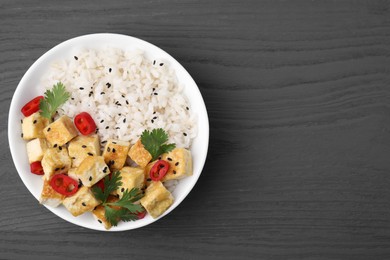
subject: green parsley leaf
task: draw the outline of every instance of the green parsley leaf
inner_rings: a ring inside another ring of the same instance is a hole
[[[157,159],[161,154],[166,153],[174,149],[175,148],[175,144],[165,144],[168,140],[168,134],[161,128],[157,128],[159,129],[153,129],[151,132],[147,130],[144,130],[141,136],[141,142],[144,146],[146,150],[150,153],[152,157],[152,161]]]
[[[104,191],[102,191],[100,187],[96,186],[92,187],[92,190],[94,194],[95,198],[103,202],[103,204],[106,202],[110,194],[119,188],[122,184],[120,172],[121,171],[116,171],[111,174],[111,179],[108,174],[105,176],[104,181]]]
[[[138,219],[137,214],[138,212],[142,212],[145,209],[140,205],[133,202],[139,201],[143,196],[143,195],[138,188],[134,188],[129,191],[128,189],[125,190],[121,199],[115,202],[107,202],[109,195],[116,190],[122,185],[120,171],[112,172],[111,178],[107,175],[104,179],[104,191],[102,191],[100,187],[96,186],[92,187],[93,193],[96,199],[100,200],[105,209],[105,216],[107,220],[112,226],[116,226],[120,220],[125,221],[133,221]],[[116,209],[116,207],[120,207],[120,209]]]
[[[54,114],[58,108],[62,105],[68,100],[70,96],[69,92],[67,92],[64,85],[60,82],[57,83],[57,84],[53,86],[52,90],[46,90],[44,94],[44,99],[41,99],[40,104],[39,106],[41,111],[40,114],[42,116],[49,119],[51,121]]]

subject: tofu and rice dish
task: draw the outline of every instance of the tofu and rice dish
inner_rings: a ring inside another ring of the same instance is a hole
[[[92,214],[107,230],[121,221],[136,221],[143,218],[148,214],[155,219],[160,216],[174,203],[173,190],[181,179],[192,175],[192,167],[191,144],[197,133],[195,118],[173,70],[164,61],[147,59],[141,51],[128,51],[107,47],[100,49],[92,49],[84,50],[65,60],[61,60],[53,64],[43,78],[41,83],[46,91],[24,105],[21,110],[24,117],[21,121],[21,136],[26,142],[26,147],[31,173],[41,175],[43,184],[40,199],[41,203],[53,207],[63,206],[75,217],[84,214]]]

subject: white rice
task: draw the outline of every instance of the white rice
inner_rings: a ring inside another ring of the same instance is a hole
[[[175,73],[169,66],[167,62],[157,58],[149,61],[141,51],[124,51],[120,49],[106,47],[101,49],[87,49],[77,53],[65,60],[61,60],[53,64],[42,80],[43,88],[50,89],[58,82],[62,82],[71,94],[71,98],[58,111],[58,116],[67,115],[72,118],[80,112],[88,112],[93,117],[98,128],[98,133],[101,143],[110,138],[135,143],[144,130],[151,130],[155,128],[162,128],[168,133],[169,141],[175,143],[177,147],[190,148],[193,138],[197,135],[196,119],[186,98],[182,92],[183,85],[178,82]]]

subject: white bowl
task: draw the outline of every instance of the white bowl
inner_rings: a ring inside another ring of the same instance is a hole
[[[30,171],[26,150],[26,141],[21,138],[21,126],[20,121],[23,117],[20,111],[23,105],[36,96],[43,94],[43,90],[40,86],[41,78],[48,69],[51,63],[57,60],[72,57],[75,50],[82,48],[97,48],[105,46],[110,46],[125,49],[140,49],[145,51],[145,55],[154,59],[162,59],[168,61],[170,65],[176,72],[178,81],[184,85],[184,93],[188,97],[192,110],[197,116],[198,135],[193,142],[191,150],[193,158],[193,175],[181,180],[175,189],[173,193],[175,200],[173,204],[163,215],[154,220],[149,214],[143,219],[131,222],[120,222],[118,226],[110,228],[110,231],[120,231],[133,229],[145,226],[155,221],[168,214],[180,204],[193,188],[199,177],[203,168],[206,158],[208,148],[209,136],[209,125],[207,111],[201,94],[196,84],[188,72],[174,58],[164,51],[157,47],[145,41],[129,36],[117,34],[101,33],[103,34],[93,34],[77,37],[66,41],[54,47],[39,58],[27,71],[19,83],[13,96],[9,112],[8,129],[9,144],[13,160],[20,177],[28,189],[38,201],[39,200],[42,184],[41,176],[33,175]],[[86,228],[98,230],[105,230],[102,224],[98,223],[89,212],[80,216],[75,218],[62,206],[56,208],[45,206],[51,211],[58,216],[69,222]],[[37,203],[37,207],[41,205]]]

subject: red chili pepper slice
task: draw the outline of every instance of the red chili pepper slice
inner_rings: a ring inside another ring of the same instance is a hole
[[[169,169],[169,164],[167,161],[163,160],[158,160],[153,166],[150,171],[150,178],[154,181],[158,181],[162,180],[168,171]]]
[[[39,109],[40,100],[45,98],[42,96],[38,96],[31,100],[22,107],[21,111],[25,117],[27,117],[36,112],[40,110]]]
[[[37,161],[30,164],[30,169],[31,173],[33,173],[37,175],[43,175],[44,173],[43,168],[40,161]]]
[[[74,194],[78,191],[78,182],[70,177],[66,175],[62,174],[56,174],[51,178],[50,183],[51,187],[57,192],[61,194],[66,196],[70,196]]]
[[[146,215],[146,210],[143,211],[138,213],[137,214],[138,219],[143,219]]]
[[[77,128],[80,132],[80,133],[84,135],[88,135],[95,132],[96,128],[96,125],[91,115],[86,112],[83,112],[79,114],[74,118],[74,123]]]

